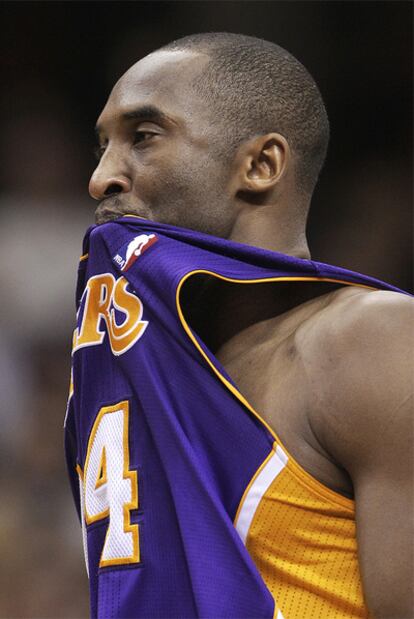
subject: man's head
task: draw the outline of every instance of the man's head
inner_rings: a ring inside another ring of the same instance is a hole
[[[133,213],[154,220],[194,229],[225,237],[230,237],[239,220],[256,217],[291,203],[291,217],[299,226],[299,219],[306,220],[306,209],[325,157],[329,135],[329,126],[324,106],[316,84],[303,66],[290,54],[275,44],[249,36],[225,33],[207,33],[182,38],[154,52],[131,67],[116,84],[98,121],[102,158],[91,179],[90,194],[101,202],[97,211],[98,223],[125,213]]]

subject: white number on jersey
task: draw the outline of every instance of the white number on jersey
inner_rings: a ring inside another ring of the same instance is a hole
[[[83,473],[78,466],[78,472],[81,478],[81,486],[83,493],[81,504],[86,524],[90,524],[109,517],[108,527],[100,561],[100,567],[140,562],[138,524],[130,524],[130,511],[138,508],[137,472],[129,470],[129,408],[127,400],[117,404],[101,408],[93,425],[88,444],[87,454]]]

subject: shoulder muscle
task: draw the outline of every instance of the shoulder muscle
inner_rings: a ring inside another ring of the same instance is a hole
[[[359,449],[366,453],[366,437],[386,431],[394,417],[410,416],[411,412],[408,402],[413,389],[414,361],[414,300],[407,295],[384,291],[366,291],[352,287],[340,290],[333,294],[330,302],[298,330],[296,338],[302,366],[302,375],[307,387],[307,395],[312,425],[321,444],[346,469],[349,465],[348,460],[355,462],[355,452]],[[356,424],[360,433],[355,434]]]

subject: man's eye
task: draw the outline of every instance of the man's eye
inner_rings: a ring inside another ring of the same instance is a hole
[[[93,151],[95,158],[99,161],[102,157],[105,151],[106,147],[105,145],[98,145],[94,147]]]
[[[157,134],[147,131],[136,131],[135,133],[134,140],[134,144],[145,142],[147,141],[156,135]]]

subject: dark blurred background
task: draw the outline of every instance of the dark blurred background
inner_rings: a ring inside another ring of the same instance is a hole
[[[62,428],[68,384],[71,332],[73,327],[75,274],[84,230],[93,220],[93,205],[87,194],[87,182],[93,168],[94,123],[115,80],[135,61],[163,43],[187,34],[205,31],[233,31],[263,37],[286,47],[309,69],[319,85],[330,115],[332,138],[327,163],[315,194],[308,228],[313,257],[369,274],[411,290],[411,270],[412,2],[311,2],[256,1],[250,2],[1,2],[0,189],[0,278],[2,291],[0,321],[0,617],[87,617],[87,582],[81,550],[81,533],[66,480],[62,446]]]

